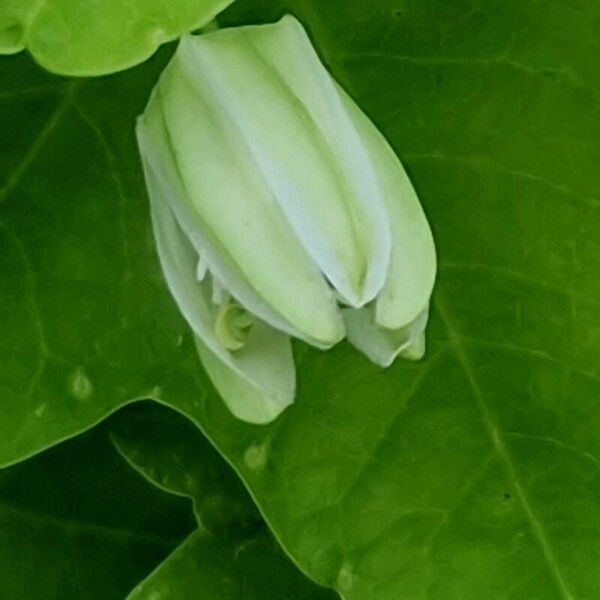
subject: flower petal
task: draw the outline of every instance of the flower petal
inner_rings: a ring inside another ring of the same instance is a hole
[[[348,110],[352,115],[356,127],[372,159],[384,194],[392,232],[392,253],[386,282],[376,301],[376,323],[393,331],[407,326],[421,314],[429,302],[436,276],[436,255],[434,242],[430,227],[415,191],[400,161],[384,137],[366,116],[340,88]]]
[[[197,254],[180,228],[166,201],[160,195],[158,186],[154,184],[152,171],[146,166],[146,174],[150,196],[152,220],[159,257],[169,288],[183,315],[198,338],[199,353],[202,361],[223,399],[233,414],[244,420],[255,423],[263,423],[271,421],[293,401],[295,393],[295,370],[290,339],[284,334],[258,320],[253,324],[243,348],[234,353],[226,350],[219,342],[214,327],[218,307],[211,302],[211,284],[207,276],[200,283],[195,277]]]
[[[290,321],[280,308],[273,306],[275,299],[271,296],[263,297],[243,271],[234,254],[224,240],[220,239],[193,204],[182,184],[179,169],[173,157],[174,152],[166,130],[157,93],[152,96],[144,115],[138,120],[137,134],[147,176],[151,173],[154,186],[164,202],[171,207],[179,224],[198,253],[207,264],[210,270],[238,302],[254,314],[274,327],[319,347],[329,347],[344,336],[343,324],[332,294],[316,270],[311,271],[312,283],[318,287],[317,298],[311,297],[309,286],[301,287],[302,270],[291,278],[289,272],[268,273],[268,281],[280,287],[292,281],[302,289],[295,291],[295,298],[304,299],[304,311],[312,311],[304,318],[313,320],[313,328],[302,329]],[[234,219],[241,214],[233,208],[224,209],[225,199],[219,194],[223,190],[213,189],[211,194],[220,211]],[[204,162],[210,171],[211,153],[200,155],[198,163]],[[197,122],[193,133],[205,138],[208,132],[202,131],[202,122]],[[247,190],[238,190],[241,199],[248,203]],[[251,253],[255,255],[265,249],[250,248]],[[209,180],[214,180],[214,173],[203,172]],[[227,187],[227,174],[223,173],[223,185]],[[315,328],[319,328],[318,337],[311,336]],[[251,210],[248,217],[254,219],[255,215]],[[241,228],[234,237],[240,238]],[[254,258],[260,264],[260,255]],[[277,253],[276,249],[270,248],[271,253]],[[211,181],[217,187],[219,182]],[[268,231],[264,236],[269,237]]]
[[[275,24],[221,30],[204,36],[187,38],[183,41],[180,56],[182,68],[210,102],[222,106],[227,119],[237,128],[255,162],[256,167],[306,250],[339,293],[353,306],[361,306],[375,297],[383,285],[389,261],[391,241],[385,206],[374,169],[336,88],[335,83],[320,61],[301,25],[293,17],[287,16]]]
[[[348,340],[372,361],[383,367],[389,367],[398,355],[411,360],[418,360],[424,355],[425,349],[424,331],[428,320],[428,307],[424,310],[409,324],[396,330],[384,329],[375,322],[375,308],[371,306],[360,309],[346,309],[342,311],[345,320]]]
[[[196,337],[195,342],[198,353],[203,365],[213,384],[231,412],[238,418],[249,423],[260,424],[266,424],[277,418],[285,408],[293,402],[293,394],[286,399],[277,399],[263,392],[259,387],[249,384],[248,379],[240,374],[211,351],[201,338]],[[268,379],[281,376],[274,371],[271,364],[266,371],[264,367],[270,362],[266,360],[259,360],[253,366],[257,368],[256,375],[263,379]],[[278,351],[274,345],[266,345],[265,348],[272,358],[278,359]]]
[[[210,81],[205,81],[196,69],[191,79],[185,78],[182,69],[188,64],[184,55],[177,53],[175,59],[161,76],[158,98],[174,156],[188,200],[235,262],[261,298],[308,338],[314,338],[324,345],[336,343],[343,335],[343,325],[333,294],[319,270],[302,247],[257,168],[254,156],[222,107],[219,99],[210,97]],[[181,47],[187,48],[184,40]]]

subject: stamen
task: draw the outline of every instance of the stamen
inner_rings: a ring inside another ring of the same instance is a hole
[[[246,343],[254,319],[252,315],[242,307],[232,300],[228,300],[220,306],[215,322],[215,332],[218,339],[223,346],[228,350],[233,351],[240,350]]]

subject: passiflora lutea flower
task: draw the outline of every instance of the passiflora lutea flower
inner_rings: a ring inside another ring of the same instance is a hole
[[[410,181],[387,141],[325,69],[298,20],[288,15],[276,24],[227,29],[183,38],[171,62],[164,71],[136,128],[150,200],[153,225],[160,260],[170,291],[195,334],[201,361],[230,410],[244,420],[258,423],[271,421],[295,398],[295,372],[290,339],[291,335],[325,350],[346,337],[376,363],[387,367],[398,354],[417,359],[424,353],[424,332],[436,268],[435,251],[429,226]]]

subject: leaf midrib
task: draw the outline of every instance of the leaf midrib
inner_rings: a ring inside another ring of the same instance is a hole
[[[532,534],[539,543],[544,559],[561,595],[564,600],[576,600],[574,595],[570,591],[560,570],[556,557],[542,525],[534,512],[523,486],[520,481],[509,451],[505,444],[500,430],[494,419],[493,414],[486,402],[485,397],[477,381],[471,361],[464,346],[462,339],[452,322],[452,318],[446,308],[445,303],[438,292],[435,302],[438,313],[447,331],[449,340],[458,362],[468,380],[476,406],[481,414],[481,419],[491,443],[504,468],[506,474],[514,487],[516,495],[527,518],[530,523]]]

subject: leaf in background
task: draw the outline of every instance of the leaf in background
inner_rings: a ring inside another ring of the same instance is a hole
[[[367,12],[363,1],[317,3],[301,0],[288,6],[306,23],[331,70],[384,131],[405,162],[433,226],[441,262],[425,361],[378,371],[345,344],[326,354],[301,349],[298,400],[275,424],[258,428],[233,419],[202,375],[188,333],[166,293],[157,266],[131,129],[165,57],[123,75],[73,86],[39,75],[22,58],[2,62],[1,135],[12,142],[0,148],[0,267],[1,463],[16,461],[84,429],[133,397],[159,397],[198,423],[244,479],[278,539],[302,568],[318,582],[335,586],[347,600],[522,600],[586,600],[600,596],[600,480],[600,363],[600,203],[599,6],[590,3],[575,9],[531,1],[481,7],[461,3],[377,2]],[[228,22],[252,22],[279,17],[279,4],[249,1],[235,5]]]
[[[192,498],[200,528],[143,582],[129,595],[129,600],[177,600],[201,598],[207,600],[239,599],[250,600],[268,598],[292,600],[332,600],[337,596],[330,590],[318,587],[303,576],[292,564],[269,534],[249,495],[222,458],[192,423],[172,410],[155,404],[146,403],[134,405],[118,413],[108,421],[113,442],[132,467],[161,489]]]
[[[152,55],[161,44],[174,40],[181,35],[204,26],[234,0],[141,0],[98,2],[85,2],[69,0],[0,0],[0,53],[14,53],[26,48],[40,65],[53,72],[65,75],[88,76],[100,75],[122,70],[138,64]]]
[[[265,530],[259,530],[251,536],[234,539],[217,536],[198,530],[128,596],[127,600],[223,600],[262,600],[266,598],[280,600],[335,600],[336,596],[332,591],[315,585],[301,575],[279,548]]]
[[[118,412],[108,422],[112,440],[117,450],[133,468],[149,481],[165,491],[192,499],[196,519],[203,530],[213,533],[223,533],[232,530],[239,532],[251,531],[262,526],[262,519],[243,484],[229,468],[223,458],[188,419],[170,409],[155,403],[137,403]]]
[[[7,600],[122,600],[130,589],[151,569],[170,553],[195,526],[183,500],[165,495],[145,483],[128,467],[110,444],[106,430],[102,428],[91,433],[57,447],[27,462],[0,472],[0,597]]]

